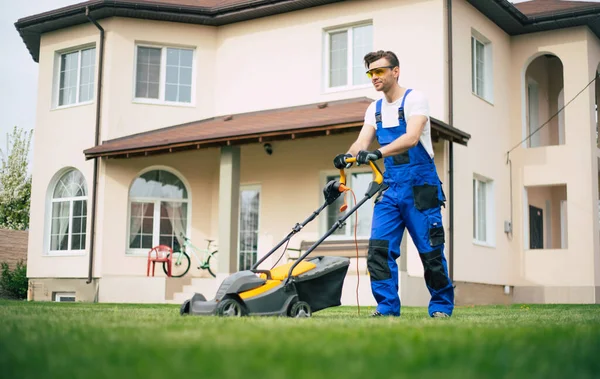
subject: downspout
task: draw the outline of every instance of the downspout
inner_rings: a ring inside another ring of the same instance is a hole
[[[451,139],[449,142],[449,231],[448,254],[449,276],[452,282],[453,281],[454,263],[454,175],[453,168],[454,164],[453,153],[453,142]],[[452,23],[452,0],[446,0],[447,6],[447,40],[448,62],[448,124],[452,126],[453,124],[453,64]]]
[[[95,135],[95,146],[99,146],[99,140],[101,108],[101,104],[103,69],[104,41],[105,37],[104,30],[90,14],[89,7],[86,7],[85,13],[88,20],[98,28],[100,32],[99,68],[98,75],[98,82],[96,100],[96,112]],[[95,228],[97,201],[97,177],[99,161],[99,157],[94,157],[94,161],[92,198],[91,221],[90,251],[89,258],[89,266],[87,284],[92,283],[93,268],[95,237]]]

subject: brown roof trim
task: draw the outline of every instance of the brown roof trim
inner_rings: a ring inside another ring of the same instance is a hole
[[[265,142],[323,136],[342,133],[357,132],[362,128],[364,113],[372,99],[364,97],[324,103],[320,103],[216,117],[173,126],[110,140],[84,151],[86,158],[103,157],[123,158],[175,152],[194,149]],[[434,138],[443,138],[466,146],[471,135],[431,117],[432,133]]]

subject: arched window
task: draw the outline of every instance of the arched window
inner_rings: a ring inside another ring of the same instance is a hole
[[[166,245],[178,251],[180,244],[180,235],[186,233],[188,222],[188,192],[182,180],[172,173],[164,170],[153,170],[140,175],[132,184],[129,194],[129,209],[130,213],[128,247],[131,252],[141,252],[146,253],[151,248],[160,244]]]
[[[72,169],[62,175],[56,184],[52,194],[51,215],[50,248],[50,252],[65,251],[82,251],[86,248],[87,202],[87,190],[85,180],[80,171]]]

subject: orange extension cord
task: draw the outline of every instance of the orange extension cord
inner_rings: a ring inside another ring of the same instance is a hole
[[[357,282],[356,293],[357,307],[358,315],[360,315],[359,292],[360,277],[359,272],[359,263],[358,265],[359,257],[359,253],[357,239],[358,212],[356,209],[355,214],[354,237],[356,252],[356,264]],[[282,253],[279,258],[276,262],[271,268],[272,269],[277,265],[287,250],[289,242],[288,240],[284,248]],[[355,206],[357,203],[355,194],[352,189],[348,188],[347,187],[347,191],[350,191],[353,197]],[[345,211],[346,203],[343,207]],[[339,210],[342,211],[342,209]]]

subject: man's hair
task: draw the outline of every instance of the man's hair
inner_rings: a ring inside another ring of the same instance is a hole
[[[399,66],[399,61],[395,53],[391,51],[386,51],[380,50],[375,52],[371,52],[365,55],[364,60],[365,66],[368,70],[370,64],[382,58],[386,58],[392,66]]]

